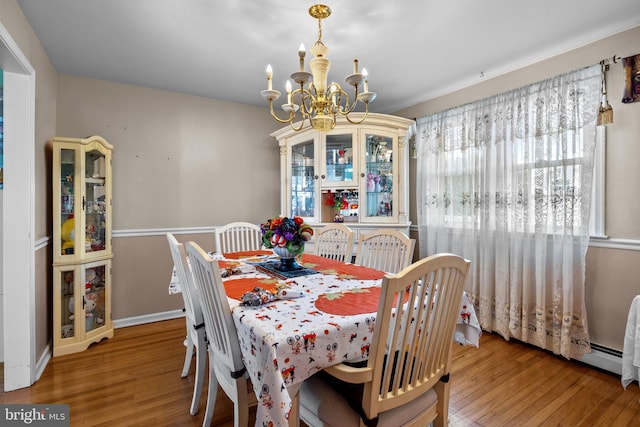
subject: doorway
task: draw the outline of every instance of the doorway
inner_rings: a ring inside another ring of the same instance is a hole
[[[35,252],[34,169],[35,108],[35,71],[27,59],[4,26],[0,22],[0,66],[3,70],[4,144],[4,163],[3,174],[4,188],[0,190],[1,196],[0,254],[2,255],[0,285],[3,291],[2,321],[4,340],[4,390],[8,391],[30,386],[35,380],[36,355],[35,346]]]

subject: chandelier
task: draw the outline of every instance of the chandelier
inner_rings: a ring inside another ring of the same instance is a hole
[[[344,115],[349,122],[355,124],[362,123],[368,115],[369,103],[375,99],[376,93],[368,91],[368,77],[366,69],[358,70],[358,60],[354,58],[353,73],[345,77],[345,82],[354,87],[354,99],[351,103],[349,96],[338,83],[327,84],[328,73],[332,62],[326,57],[329,51],[322,41],[322,20],[330,16],[331,10],[327,5],[317,4],[310,7],[309,14],[318,20],[318,39],[310,50],[314,56],[309,62],[311,73],[304,71],[305,48],[301,43],[299,50],[299,71],[292,73],[290,78],[300,86],[293,91],[289,79],[286,84],[287,102],[280,107],[288,114],[288,118],[282,119],[275,113],[273,103],[281,96],[280,92],[272,88],[273,71],[269,64],[266,70],[268,88],[260,92],[262,97],[268,101],[272,117],[280,123],[287,123],[296,131],[301,130],[308,119],[313,129],[326,132],[334,128],[338,114]],[[365,105],[365,112],[357,122],[348,116],[353,111],[359,101]],[[294,125],[294,120],[300,119],[299,125]],[[362,93],[357,92],[362,86]]]

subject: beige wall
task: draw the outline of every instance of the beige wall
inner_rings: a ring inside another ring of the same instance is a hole
[[[621,104],[624,81],[621,63],[612,64],[607,76],[607,89],[614,112],[614,124],[607,127],[606,178],[606,217],[605,232],[610,238],[640,240],[640,197],[640,169],[637,165],[640,158],[640,103]],[[587,311],[592,342],[616,349],[622,350],[627,315],[631,301],[640,291],[640,243],[636,242],[629,250],[590,247],[587,256],[586,279]],[[403,110],[395,114],[406,117],[420,117],[497,94],[572,70],[598,63],[605,58],[612,58],[614,54],[623,57],[640,54],[640,26],[600,41],[461,90]],[[415,197],[411,197],[410,213],[412,222],[416,223],[416,212]],[[415,189],[415,160],[410,163],[410,181]]]
[[[173,264],[165,234],[140,237],[124,237],[114,239],[113,246],[114,255],[112,280],[114,284],[112,296],[112,316],[115,321],[143,315],[148,315],[182,309],[184,305],[181,295],[168,295],[168,287],[170,282]],[[214,250],[214,236],[212,232],[202,234],[175,234],[176,239],[181,242],[195,241],[207,251]]]
[[[58,81],[59,90],[57,131],[59,135],[76,137],[98,134],[114,145],[113,160],[113,269],[112,317],[116,320],[174,310],[182,306],[181,296],[169,296],[167,290],[171,274],[172,264],[165,236],[157,231],[218,225],[237,220],[259,223],[279,212],[279,146],[268,134],[279,127],[270,117],[266,109],[157,90],[61,74]],[[199,237],[209,249],[213,247],[213,235],[203,235]],[[131,236],[130,230],[141,230],[144,236]],[[198,237],[177,235],[178,239]]]
[[[61,74],[59,80],[57,131],[60,136],[79,137],[98,134],[114,145],[113,160],[113,231],[137,229],[188,227],[218,225],[235,220],[261,222],[267,217],[279,213],[279,147],[268,134],[279,127],[270,117],[266,109],[187,95]]]

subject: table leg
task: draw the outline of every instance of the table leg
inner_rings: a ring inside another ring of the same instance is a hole
[[[300,398],[299,394],[300,384],[295,385],[287,387],[291,398],[291,410],[289,416],[288,423],[290,427],[300,427],[299,408],[299,398]]]

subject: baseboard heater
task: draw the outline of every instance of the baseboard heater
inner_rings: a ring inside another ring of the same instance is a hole
[[[582,357],[576,358],[576,360],[594,367],[613,373],[620,376],[622,372],[622,352],[617,350],[611,349],[597,344],[591,343],[591,353],[585,353]]]

